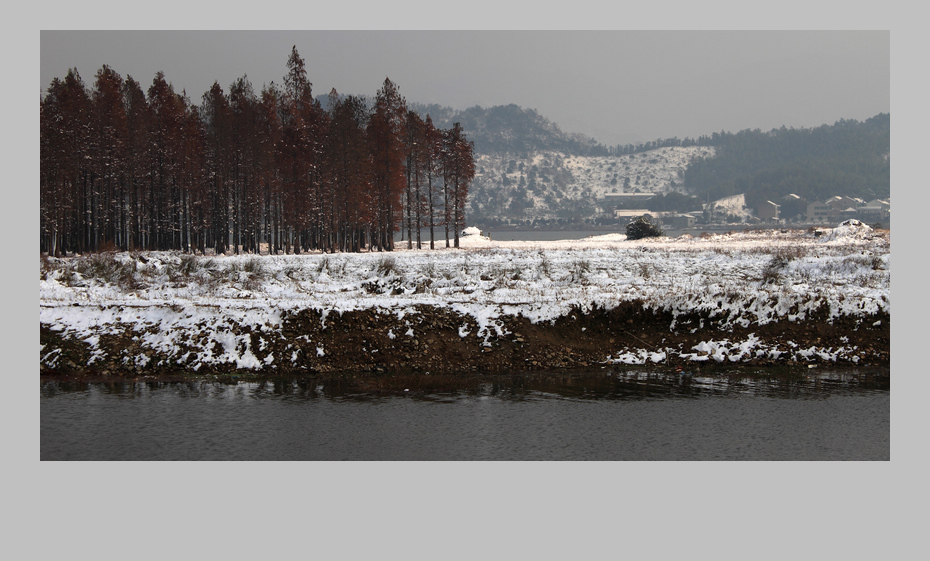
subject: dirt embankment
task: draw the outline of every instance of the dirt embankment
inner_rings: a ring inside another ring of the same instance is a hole
[[[251,370],[237,370],[235,363],[225,363],[194,371],[189,366],[198,349],[192,340],[188,352],[166,357],[142,347],[139,336],[127,325],[119,335],[100,334],[96,351],[83,341],[40,326],[40,339],[44,354],[60,348],[55,367],[41,366],[42,375],[109,376],[235,374],[254,376],[311,375],[326,378],[402,373],[406,375],[527,372],[600,367],[630,351],[649,357],[646,365],[691,366],[716,363],[717,359],[694,347],[706,341],[752,342],[755,349],[779,349],[781,353],[746,353],[738,363],[752,365],[776,365],[825,362],[854,364],[889,365],[890,355],[890,316],[886,313],[827,321],[826,312],[802,322],[784,321],[746,327],[721,328],[721,319],[696,315],[674,317],[669,313],[644,309],[641,302],[630,302],[614,309],[570,313],[553,322],[534,324],[522,317],[501,317],[504,336],[478,337],[475,319],[444,308],[419,306],[416,313],[403,315],[365,311],[328,314],[307,310],[285,316],[281,327],[272,334],[232,324],[228,329],[237,336],[248,334],[252,351],[263,367]],[[146,353],[150,359],[143,365],[127,365],[126,357]]]

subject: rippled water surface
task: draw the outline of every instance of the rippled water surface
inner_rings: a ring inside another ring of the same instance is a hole
[[[703,376],[677,373],[621,373],[574,376],[490,378],[466,390],[429,393],[398,392],[388,395],[362,393],[312,380],[279,380],[260,383],[42,383],[40,409],[41,460],[890,460],[890,393],[887,370],[769,377],[749,376]]]

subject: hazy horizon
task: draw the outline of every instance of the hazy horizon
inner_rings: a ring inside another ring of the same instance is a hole
[[[226,91],[233,81],[245,74],[257,91],[272,82],[281,84],[292,45],[304,59],[314,95],[324,95],[334,88],[340,93],[373,96],[388,76],[408,101],[461,109],[513,104],[535,110],[569,133],[580,133],[607,145],[636,143],[671,137],[696,137],[721,131],[736,132],[743,129],[810,128],[844,119],[862,120],[890,110],[890,31],[40,31],[40,88],[43,93],[55,77],[64,78],[69,68],[76,68],[87,86],[92,87],[96,73],[105,63],[125,78],[129,74],[146,89],[159,70],[179,93],[184,90],[195,105],[216,80]]]

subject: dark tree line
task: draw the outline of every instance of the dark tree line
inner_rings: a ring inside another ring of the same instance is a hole
[[[824,200],[836,194],[869,199],[890,197],[890,114],[882,113],[861,122],[854,120],[841,120],[833,124],[807,129],[782,128],[764,132],[757,130],[744,130],[737,133],[714,133],[709,141],[715,148],[715,156],[691,162],[683,180],[688,190],[707,202],[745,192],[747,205],[754,208],[766,200],[775,200],[793,193],[810,201]]]
[[[702,136],[695,140],[689,137],[682,139],[675,137],[664,139],[659,139],[642,143],[611,146],[607,148],[608,153],[612,155],[626,155],[640,153],[667,147],[714,146],[714,137]]]
[[[125,79],[105,65],[97,72],[92,89],[86,86],[75,68],[62,79],[54,78],[40,104],[40,249],[52,255],[103,250],[181,250],[187,252],[272,252],[393,250],[395,232],[406,227],[408,247],[422,247],[420,228],[429,228],[431,248],[435,247],[436,229],[444,226],[447,247],[452,229],[455,247],[464,221],[464,204],[475,173],[473,146],[457,123],[450,130],[438,129],[409,110],[396,85],[387,78],[373,100],[330,92],[327,110],[314,98],[303,60],[293,48],[282,87],[272,83],[257,93],[244,75],[225,90],[216,82],[196,106],[158,73],[146,91],[129,75]]]

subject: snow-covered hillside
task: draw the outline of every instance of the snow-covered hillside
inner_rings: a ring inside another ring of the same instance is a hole
[[[713,147],[693,146],[691,147],[665,147],[643,153],[616,156],[588,157],[582,156],[570,157],[565,160],[565,166],[577,179],[577,185],[583,188],[589,188],[596,198],[603,198],[607,193],[640,192],[650,192],[658,194],[665,194],[669,192],[683,192],[682,178],[689,162],[698,157],[713,157],[714,151]]]
[[[524,158],[499,154],[480,154],[476,161],[477,176],[470,194],[467,215],[474,221],[493,219],[523,219],[592,218],[609,210],[601,203],[607,194],[644,192],[663,194],[671,192],[684,192],[683,177],[688,164],[696,158],[714,156],[713,147],[692,146],[688,147],[665,147],[641,153],[610,156],[575,156],[558,152],[536,152]]]

